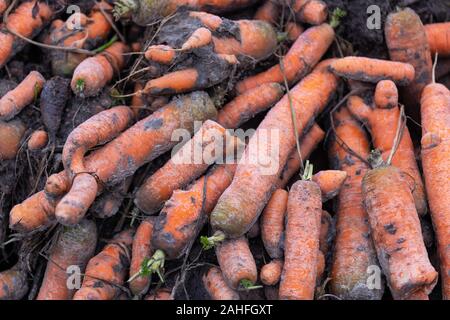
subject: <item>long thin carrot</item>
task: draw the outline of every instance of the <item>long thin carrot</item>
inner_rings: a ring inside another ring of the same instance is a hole
[[[450,204],[447,196],[450,192],[450,176],[449,171],[450,165],[448,157],[450,136],[449,132],[450,114],[450,92],[446,87],[440,84],[430,84],[423,90],[421,102],[422,130],[422,138],[421,142],[422,150],[421,156],[427,193],[429,201],[431,215],[436,235],[440,266],[442,293],[444,299],[450,300],[450,239],[449,235],[450,215]]]
[[[83,273],[87,263],[92,257],[95,251],[97,240],[97,230],[94,221],[83,220],[76,226],[63,229],[51,250],[44,277],[36,300],[71,300],[75,291],[74,289],[69,289],[67,280],[69,276],[68,271],[68,267],[78,267],[80,272]]]
[[[255,134],[251,138],[239,163],[232,183],[222,195],[211,215],[211,226],[217,231],[223,232],[227,237],[236,238],[246,233],[256,220],[270,197],[277,183],[279,174],[296,144],[295,139],[296,135],[294,129],[301,136],[307,125],[313,121],[314,117],[322,111],[337,86],[338,79],[327,70],[331,60],[326,60],[317,66],[315,70],[292,89],[289,95],[285,95],[269,112],[259,126]],[[263,135],[277,133],[278,137],[270,141],[261,142]],[[296,127],[293,125],[290,106],[295,112]],[[262,156],[267,157],[264,164],[254,162]],[[278,148],[277,152],[272,152],[275,144]]]
[[[53,15],[52,9],[44,2],[34,0],[32,1],[21,3],[8,17],[6,25],[1,24],[0,41],[0,69],[16,54],[23,49],[26,43],[11,33],[6,30],[10,30],[20,35],[29,38],[34,38],[50,20]]]
[[[205,288],[210,296],[212,300],[239,300],[240,298],[238,292],[229,287],[224,278],[221,270],[217,267],[211,267],[202,277],[203,284]]]
[[[0,300],[20,300],[25,296],[29,289],[28,284],[27,278],[28,274],[27,271],[27,267],[24,261],[20,261],[11,268],[7,270],[0,272]]]
[[[373,109],[365,104],[362,98],[355,96],[350,97],[348,101],[348,108],[352,114],[358,117],[370,130],[374,146],[382,152],[383,159],[386,160],[389,156],[395,140],[397,124],[401,115],[398,105],[398,94],[395,84],[391,81],[381,81],[377,84],[374,98],[376,106]],[[420,215],[426,214],[427,210],[425,191],[420,173],[415,159],[414,148],[409,132],[408,128],[405,128],[398,147],[392,159],[392,164],[407,173],[415,187],[413,193],[415,200],[417,210]]]
[[[442,23],[438,23],[425,25],[425,30],[429,46],[432,54],[437,53],[443,56],[450,56],[450,22],[444,22]]]
[[[0,121],[0,137],[1,135],[0,144],[0,160],[7,160],[14,159],[20,147],[20,143],[23,136],[26,130],[25,124],[19,119],[14,119],[14,120],[7,122]]]
[[[10,91],[6,94],[0,99],[0,120],[10,120],[20,112],[23,108],[32,103],[34,99],[36,99],[41,91],[43,86],[45,82],[45,78],[37,71],[31,71],[28,75],[16,88]]]
[[[352,56],[348,56],[348,57],[337,59],[330,65],[330,70],[337,75],[343,77],[354,80],[376,83],[382,80],[391,80],[400,85],[408,85],[415,77],[415,72],[414,68],[411,64],[386,60]]]
[[[386,277],[387,282],[394,299],[406,299],[412,294],[419,292],[429,294],[437,283],[438,274],[430,263],[425,245],[423,240],[419,218],[416,210],[412,193],[413,186],[409,184],[405,174],[397,168],[384,162],[379,155],[372,156],[375,168],[367,172],[364,177],[362,183],[363,202],[369,217],[372,235],[380,264]]]
[[[367,272],[369,266],[378,266],[376,254],[370,234],[370,229],[367,215],[362,204],[361,183],[362,179],[368,169],[368,165],[363,161],[369,157],[370,143],[361,123],[354,119],[345,107],[334,114],[335,131],[330,141],[329,152],[331,167],[345,171],[349,175],[338,197],[336,213],[337,217],[335,242],[330,273],[330,285],[331,293],[343,299],[357,300],[362,299],[381,299],[384,289],[382,281],[379,288],[368,287],[368,278],[372,274]]]
[[[264,83],[273,82],[283,83],[285,78],[289,84],[293,84],[307,74],[315,66],[331,44],[334,38],[334,31],[327,23],[322,25],[310,28],[299,36],[280,63],[261,73],[244,79],[237,83],[236,87],[237,93],[242,93],[248,90]]]
[[[112,300],[120,294],[121,290],[119,286],[123,285],[124,283],[130,261],[130,251],[133,238],[133,231],[129,229],[116,235],[109,244],[106,245],[100,253],[95,256],[88,262],[81,288],[74,295],[74,300]]]

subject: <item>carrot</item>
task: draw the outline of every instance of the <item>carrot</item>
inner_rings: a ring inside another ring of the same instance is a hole
[[[408,107],[406,111],[413,116],[417,122],[419,119],[419,102],[422,90],[431,80],[432,63],[431,59],[430,50],[427,42],[425,29],[418,15],[412,9],[406,8],[405,9],[388,15],[385,25],[385,36],[387,45],[389,49],[389,55],[392,60],[411,64],[415,70],[415,78],[410,84],[402,89],[402,97]]]
[[[76,94],[83,97],[90,97],[98,94],[103,87],[113,79],[114,73],[119,72],[124,67],[125,63],[124,53],[128,52],[128,46],[121,42],[116,42],[102,52],[92,57],[90,57],[82,61],[74,70],[71,85],[72,91]]]
[[[366,105],[360,97],[354,96],[350,97],[348,101],[348,108],[352,114],[358,117],[370,130],[373,141],[374,147],[381,151],[384,160],[386,160],[391,152],[396,135],[397,124],[401,115],[398,106],[398,94],[394,83],[390,81],[381,81],[377,84],[374,98],[376,107],[373,109]],[[415,187],[413,193],[417,210],[420,215],[426,214],[427,208],[425,192],[421,176],[415,159],[414,148],[408,129],[405,128],[398,147],[392,160],[392,164],[406,173],[410,178]]]
[[[32,103],[38,96],[41,91],[45,81],[44,77],[40,73],[36,71],[31,71],[28,75],[16,88],[10,91],[6,94],[0,99],[0,120],[9,120],[11,119],[23,110],[23,108]]]
[[[382,80],[393,80],[396,84],[404,86],[412,82],[415,77],[415,72],[414,68],[411,64],[363,57],[349,56],[350,57],[341,58],[334,61],[330,66],[330,70],[337,75],[343,77],[354,80],[362,81],[366,82],[377,83]]]
[[[202,278],[203,284],[206,290],[210,296],[212,300],[240,300],[239,293],[229,287],[224,278],[222,271],[217,267],[212,267],[204,274]]]
[[[440,265],[442,293],[443,298],[449,300],[450,298],[450,252],[449,248],[450,240],[448,231],[450,223],[450,206],[447,195],[450,191],[449,176],[449,170],[450,165],[448,156],[449,144],[450,92],[444,85],[432,83],[425,87],[422,94],[421,105],[422,126],[421,155],[425,181],[431,216],[436,236]]]
[[[285,78],[289,84],[293,84],[307,74],[321,58],[331,44],[334,38],[334,31],[327,23],[322,25],[310,28],[299,36],[280,63],[261,73],[242,80],[236,84],[236,89],[238,93],[242,93],[261,84],[269,82],[274,82],[283,83]]]
[[[146,180],[137,191],[134,202],[138,208],[148,214],[154,214],[161,208],[165,201],[169,199],[174,190],[181,188],[204,173],[216,158],[223,157],[222,150],[220,144],[230,144],[230,136],[222,126],[211,120],[207,120],[191,139],[187,142],[175,153],[169,161]],[[215,151],[216,154],[212,155],[210,151]]]
[[[334,224],[332,216],[326,210],[322,210],[321,221],[320,235],[319,240],[320,251],[326,256],[328,255],[331,244],[332,237],[334,232],[333,228]]]
[[[290,99],[295,115],[297,132],[301,137],[307,125],[312,122],[315,116],[323,110],[337,85],[337,78],[327,71],[331,60],[326,60],[317,66],[315,70],[292,89],[289,96],[285,95],[268,113],[250,140],[244,153],[240,160],[232,183],[222,195],[218,203],[211,214],[211,224],[214,230],[222,232],[228,237],[236,238],[246,233],[258,217],[272,193],[289,155],[296,145],[294,127],[291,116]],[[277,141],[263,142],[260,136],[272,132],[278,133]],[[262,154],[267,157],[264,165],[251,159],[258,159]],[[273,152],[274,144],[278,147],[277,152]]]
[[[130,228],[116,235],[111,242],[106,245],[101,252],[88,261],[82,285],[80,289],[74,295],[74,300],[114,300],[120,293],[120,288],[124,283],[129,263],[130,249],[133,238],[133,233]]]
[[[97,240],[97,230],[94,221],[82,220],[78,225],[70,228],[63,228],[54,245],[51,249],[44,277],[36,300],[71,300],[76,290],[68,288],[69,267],[75,266],[79,268],[80,272],[83,273],[87,263],[93,256],[95,251]]]
[[[72,131],[67,139],[63,149],[62,159],[68,178],[73,179],[71,188],[57,206],[55,213],[58,221],[66,225],[74,225],[82,218],[96,197],[98,189],[96,178],[88,172],[84,162],[84,154],[91,148],[109,141],[126,129],[132,121],[134,115],[131,109],[125,106],[117,106],[99,113],[90,118]]]
[[[10,4],[10,1],[8,0],[0,0],[0,16],[4,13]]]
[[[189,132],[194,131],[194,121],[202,121],[215,117],[217,112],[209,96],[203,92],[194,92],[188,95],[176,98],[164,107],[138,122],[103,147],[91,153],[85,160],[85,165],[87,172],[91,172],[102,181],[102,186],[115,186],[130,176],[142,165],[154,159],[170,149],[175,145],[177,141],[172,141],[172,134],[175,129],[185,129]],[[49,223],[54,216],[54,209],[49,204],[65,194],[70,187],[70,180],[64,171],[50,176],[45,187],[45,192],[40,192],[38,196],[34,195],[33,199],[17,205],[10,212],[10,226],[30,231]],[[84,196],[85,190],[80,189],[81,196]],[[49,194],[49,199],[45,199],[45,194]],[[39,203],[40,199],[44,203]]]
[[[319,0],[292,0],[291,2],[292,9],[295,13],[297,18],[301,21],[309,24],[316,25],[323,23],[327,18],[328,12],[327,5],[323,1]]]
[[[202,27],[197,29],[190,35],[190,36],[183,44],[181,48],[181,51],[187,51],[199,48],[207,45],[211,43],[212,41],[212,34],[210,30],[206,28]]]
[[[226,240],[215,247],[216,255],[225,280],[230,287],[234,289],[241,287],[247,288],[254,285],[257,280],[257,270],[255,261],[249,247],[248,241],[246,237],[241,237],[236,239]]]
[[[145,52],[145,57],[147,60],[156,62],[162,64],[167,64],[167,65],[171,64],[174,60],[176,56],[176,52],[174,49],[167,45],[153,45],[148,47],[148,48]]]
[[[0,300],[20,300],[25,296],[29,289],[27,276],[28,276],[26,263],[20,260],[18,263],[11,268],[7,270],[0,272]]]
[[[153,217],[149,217],[143,220],[137,229],[133,240],[131,262],[129,274],[131,276],[139,272],[146,259],[150,259],[153,254],[154,250],[151,244],[151,240],[154,228],[154,221]],[[129,285],[131,292],[135,295],[139,295],[145,292],[148,288],[150,284],[150,279],[145,276],[140,276],[130,281]]]
[[[46,131],[44,130],[36,130],[31,134],[29,139],[28,142],[28,149],[32,151],[40,150],[42,149],[47,145],[48,141],[48,135]]]
[[[325,137],[325,132],[315,123],[310,130],[301,138],[300,145],[300,149],[301,159],[298,151],[295,146],[289,155],[286,163],[283,168],[279,174],[277,185],[278,188],[284,188],[288,183],[291,178],[300,170],[301,166],[303,160],[307,159],[317,146]]]
[[[325,202],[330,199],[336,196],[339,192],[345,181],[347,177],[347,173],[345,171],[335,170],[323,170],[312,176],[312,180],[318,184],[321,190],[322,194],[322,201]]]
[[[219,112],[217,118],[217,122],[226,128],[233,129],[237,128],[242,124],[246,122],[259,113],[269,108],[277,102],[278,102],[283,95],[284,90],[282,86],[277,83],[266,83],[244,92],[225,105]]]
[[[362,182],[363,203],[368,214],[374,243],[380,264],[386,277],[387,282],[394,299],[406,299],[412,294],[419,292],[429,294],[436,284],[438,275],[429,260],[422,236],[420,223],[415,206],[413,196],[411,192],[414,187],[410,185],[404,173],[397,168],[383,161],[380,154],[372,153],[374,168],[366,173]]]
[[[279,281],[281,277],[281,274],[283,266],[283,261],[281,260],[275,259],[270,262],[262,267],[260,271],[260,276],[261,282],[265,285],[271,286],[276,285]]]
[[[144,300],[173,300],[172,296],[171,295],[171,290],[167,288],[162,288],[158,289],[152,293],[146,296]]]
[[[6,24],[2,24],[0,27],[1,30],[0,35],[0,68],[4,67],[5,65],[12,57],[23,49],[26,43],[8,31],[9,30],[28,38],[32,38],[38,34],[45,26],[49,22],[53,15],[52,9],[44,2],[34,0],[32,1],[21,3],[7,18]]]
[[[309,300],[313,300],[316,283],[319,248],[320,222],[322,211],[322,206],[321,191],[319,187],[315,182],[306,180],[299,180],[290,189],[287,207],[287,219],[284,244],[285,249],[284,254],[285,257],[281,279],[279,295],[280,299]]]
[[[428,43],[432,54],[438,53],[439,55],[448,56],[450,55],[450,22],[446,22],[442,23],[437,23],[425,25],[425,30],[427,38]]]
[[[273,25],[276,25],[279,19],[280,8],[278,3],[276,1],[272,0],[265,0],[263,4],[258,8],[254,16],[253,15],[253,19],[265,21]]]
[[[20,119],[16,119],[9,122],[0,121],[0,160],[10,160],[15,158],[20,147],[20,143],[23,136],[26,130],[24,123]]]
[[[292,42],[296,41],[299,36],[304,32],[304,28],[298,23],[294,22],[288,22],[285,27],[285,31],[287,35],[287,39]]]
[[[273,259],[281,258],[283,255],[283,251],[282,247],[285,219],[286,207],[287,209],[288,192],[282,189],[276,189],[273,193],[270,199],[262,213],[261,220],[261,237],[265,248],[270,257]]]
[[[202,83],[200,76],[197,70],[192,68],[188,68],[190,69],[186,69],[169,73],[159,78],[148,81],[143,89],[138,94],[156,95],[160,95],[164,94],[169,95],[186,92],[203,88],[204,83]]]
[[[346,108],[342,108],[339,112],[334,113],[335,132],[330,141],[329,156],[332,167],[347,172],[348,176],[338,196],[336,213],[337,217],[335,242],[330,273],[330,285],[331,293],[343,299],[353,299],[357,300],[364,299],[377,300],[381,299],[384,290],[383,286],[379,288],[369,288],[367,284],[371,273],[367,271],[369,266],[378,266],[375,249],[371,238],[367,215],[362,203],[361,184],[362,178],[368,170],[368,166],[363,160],[368,158],[370,145],[367,135],[359,122],[353,118]]]
[[[216,15],[210,13],[199,11],[190,11],[188,16],[196,18],[201,21],[202,24],[212,31],[215,31],[220,27],[224,20],[220,17]]]

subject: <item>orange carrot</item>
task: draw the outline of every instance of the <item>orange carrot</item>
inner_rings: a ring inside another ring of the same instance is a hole
[[[29,139],[28,142],[28,149],[32,151],[34,151],[42,149],[47,145],[48,141],[48,135],[46,131],[44,130],[36,130],[31,134]]]
[[[50,20],[53,15],[52,9],[43,1],[32,0],[34,1],[25,2],[21,3],[7,18],[6,25],[2,24],[0,27],[1,30],[0,35],[0,68],[2,68],[12,57],[23,49],[26,43],[8,31],[9,30],[28,38],[34,38]]]
[[[419,121],[419,102],[422,90],[431,80],[432,63],[431,59],[430,50],[426,38],[425,29],[418,15],[412,9],[406,8],[405,9],[388,15],[385,25],[385,36],[387,45],[389,49],[389,55],[392,60],[411,64],[415,70],[415,78],[410,84],[402,89],[402,97],[407,106],[406,112],[412,115],[416,121]]]
[[[216,31],[220,26],[223,22],[222,18],[216,15],[205,12],[199,11],[191,11],[188,16],[196,18],[200,20],[202,24],[212,31]]]
[[[429,260],[422,236],[420,223],[412,193],[413,186],[409,185],[404,173],[397,168],[381,160],[380,154],[372,154],[374,169],[367,172],[364,177],[362,183],[363,202],[369,217],[372,237],[377,253],[379,261],[394,299],[404,299],[417,292],[430,293],[436,284],[438,275]]]
[[[204,287],[210,296],[212,300],[239,300],[240,298],[238,292],[229,287],[225,280],[221,270],[217,267],[212,267],[204,274],[202,278]]]
[[[95,56],[87,58],[76,67],[74,71],[71,83],[71,86],[74,93],[83,97],[89,97],[98,94],[108,82],[112,80],[115,73],[119,72],[125,66],[125,58],[123,54],[129,51],[128,46],[121,42],[117,42]]]
[[[181,51],[187,51],[199,48],[207,45],[211,43],[212,39],[212,34],[210,30],[206,28],[202,27],[197,29],[196,29],[190,36],[183,44],[181,48]]]
[[[140,271],[141,268],[146,259],[150,259],[153,254],[154,250],[151,244],[151,240],[153,232],[154,226],[154,221],[153,217],[149,217],[142,221],[137,230],[134,237],[132,247],[132,253],[130,269],[129,275],[132,276]],[[139,295],[145,292],[148,288],[150,284],[150,278],[146,276],[138,276],[129,283],[130,291],[135,295]]]
[[[150,61],[153,61],[162,64],[167,64],[167,65],[171,64],[174,60],[176,56],[176,52],[174,49],[167,45],[153,45],[149,47],[148,48],[145,53],[145,58]]]
[[[425,30],[429,46],[432,54],[437,53],[444,56],[450,56],[450,22],[445,22],[443,23],[437,23],[425,25]]]
[[[265,248],[271,258],[275,259],[283,257],[282,242],[284,229],[286,208],[287,208],[288,192],[282,189],[276,189],[273,193],[262,214],[261,219],[261,237]]]
[[[160,95],[164,94],[169,95],[186,92],[198,89],[202,89],[203,84],[201,83],[199,74],[197,70],[192,68],[172,72],[153,80],[148,81],[143,89],[138,94]]]
[[[0,120],[10,120],[20,112],[25,107],[33,102],[38,96],[44,84],[45,80],[43,76],[37,71],[32,71],[16,88],[10,91],[6,94],[0,99]]]
[[[400,116],[400,110],[398,107],[398,94],[394,83],[390,81],[380,81],[377,85],[374,99],[377,106],[373,109],[366,105],[361,97],[353,96],[348,99],[348,108],[352,114],[358,117],[370,130],[374,146],[376,148],[382,152],[383,159],[386,160],[391,152],[396,135],[397,125]],[[414,185],[414,189],[413,193],[415,200],[417,210],[420,215],[426,214],[427,208],[425,192],[422,180],[415,158],[414,149],[408,128],[405,128],[398,147],[392,160],[392,164],[406,173]]]
[[[319,0],[293,0],[292,7],[293,11],[296,13],[296,17],[301,21],[309,24],[316,25],[323,23],[327,18],[328,13],[327,6],[323,1]]]
[[[322,194],[322,201],[324,202],[336,196],[339,192],[345,181],[347,177],[347,173],[345,171],[335,170],[323,170],[312,176],[312,180],[318,184],[321,190]]]
[[[281,260],[275,259],[270,262],[262,267],[260,273],[260,278],[262,283],[269,286],[276,285],[279,281],[281,276],[283,265],[283,261]]]
[[[87,265],[82,285],[80,289],[74,295],[74,300],[114,300],[121,292],[120,288],[124,283],[129,264],[130,250],[133,238],[133,233],[131,228],[120,233],[113,238],[111,242],[106,245],[101,252],[92,258]]]
[[[316,285],[318,258],[319,250],[320,222],[322,211],[321,191],[319,187],[315,182],[304,180],[299,180],[290,189],[287,208],[287,219],[284,244],[285,249],[284,252],[285,259],[281,278],[279,295],[280,299],[309,300],[313,299]]]
[[[372,273],[367,272],[369,266],[378,266],[375,249],[371,238],[367,215],[362,203],[361,184],[362,179],[368,169],[368,165],[363,160],[368,158],[370,145],[367,135],[359,122],[353,118],[346,108],[342,108],[334,114],[335,131],[330,142],[329,153],[330,162],[333,167],[347,172],[348,176],[338,197],[336,213],[337,217],[335,242],[330,273],[330,285],[331,293],[343,299],[351,299],[358,300],[362,299],[379,300],[383,296],[384,287],[382,282],[379,288],[368,287],[368,279]]]
[[[265,0],[265,1],[257,10],[254,16],[253,15],[253,19],[265,21],[273,25],[276,25],[278,21],[279,17],[280,9],[279,5],[276,1],[272,0]]]
[[[24,123],[18,119],[14,119],[13,121],[7,122],[0,121],[0,160],[10,160],[15,158],[20,147],[20,142],[26,130]]]
[[[28,277],[26,262],[20,261],[10,269],[0,272],[0,300],[20,300],[25,296],[29,289],[27,275]]]
[[[249,120],[257,114],[269,108],[279,101],[283,94],[284,90],[282,86],[277,83],[266,83],[244,92],[225,105],[219,112],[217,118],[217,122],[226,128],[233,129],[237,128],[242,124]]]
[[[308,124],[312,122],[315,116],[323,110],[337,85],[337,78],[327,71],[331,60],[326,60],[317,66],[315,70],[292,89],[289,96],[285,95],[268,113],[250,140],[244,153],[240,160],[232,183],[222,195],[211,215],[211,224],[214,230],[223,232],[227,237],[236,238],[246,233],[256,220],[270,197],[291,151],[295,149],[296,137],[291,115],[291,101],[295,116],[297,133],[301,136]],[[275,132],[279,135],[268,143],[267,137],[263,144],[261,136]],[[253,159],[260,159],[263,154],[265,158],[264,165]],[[274,153],[275,144],[278,150]]]
[[[281,63],[263,72],[245,79],[237,83],[236,87],[237,93],[242,93],[261,84],[269,82],[274,82],[283,83],[285,77],[289,84],[293,84],[307,74],[318,62],[322,56],[327,50],[334,38],[334,30],[327,24],[323,24],[319,26],[310,28],[299,36],[281,62]]]
[[[207,169],[216,159],[216,157],[223,157],[222,150],[226,150],[219,144],[230,144],[231,137],[222,126],[211,120],[207,120],[191,139],[186,143],[175,153],[169,161],[146,180],[137,191],[134,202],[138,208],[148,214],[154,214],[161,208],[165,201],[169,199],[174,190],[181,188],[204,173]],[[210,151],[215,151],[216,154],[212,155]],[[218,146],[221,150],[217,149]]]
[[[87,263],[92,257],[95,251],[97,240],[97,230],[94,221],[83,220],[76,226],[63,229],[59,235],[57,240],[51,250],[44,277],[36,300],[71,300],[75,291],[68,288],[69,267],[77,267],[83,273]]]
[[[415,78],[415,72],[414,68],[411,64],[363,57],[349,56],[348,57],[337,59],[330,66],[330,70],[337,75],[343,77],[354,80],[376,83],[382,80],[391,80],[400,85],[407,85]]]
[[[287,35],[287,39],[292,42],[296,41],[299,36],[304,32],[304,28],[299,24],[295,22],[288,22],[285,27],[285,31]]]
[[[246,237],[241,237],[236,239],[226,240],[216,246],[216,255],[225,280],[230,287],[234,289],[241,287],[251,286],[255,284],[257,280],[257,270],[255,261],[249,247],[248,241]]]
[[[429,201],[431,216],[436,235],[440,266],[442,293],[443,299],[450,300],[450,239],[449,235],[450,215],[450,204],[447,195],[450,194],[450,182],[449,170],[450,166],[448,152],[449,148],[450,98],[450,92],[446,87],[440,84],[430,84],[423,90],[421,102],[422,129],[421,152],[422,163],[427,193]]]

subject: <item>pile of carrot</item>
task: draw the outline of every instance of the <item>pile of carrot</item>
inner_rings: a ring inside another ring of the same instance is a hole
[[[186,299],[241,300],[252,298],[295,300],[413,300],[450,299],[450,144],[450,92],[449,88],[450,22],[425,20],[411,8],[395,8],[384,20],[385,55],[362,57],[343,37],[342,19],[353,19],[340,8],[332,12],[323,0],[103,0],[87,5],[79,12],[65,12],[65,1],[0,1],[0,151],[0,300],[161,300]]]

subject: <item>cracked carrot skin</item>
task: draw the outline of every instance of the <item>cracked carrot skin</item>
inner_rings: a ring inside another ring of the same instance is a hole
[[[83,220],[76,226],[68,228],[64,227],[57,240],[51,250],[44,277],[36,300],[71,300],[75,292],[75,289],[69,289],[67,285],[67,280],[71,273],[67,273],[69,267],[74,266],[79,267],[81,273],[83,273],[88,262],[94,255],[97,242],[97,229],[94,221]]]
[[[226,104],[218,113],[217,122],[228,129],[235,129],[252,118],[257,114],[266,110],[280,100],[284,93],[284,89],[279,83],[265,83],[242,93]]]
[[[100,92],[105,86],[108,83],[112,80],[115,73],[120,71],[125,65],[125,55],[129,50],[128,46],[121,42],[116,42],[102,52],[92,57],[90,57],[82,61],[74,70],[71,85],[72,91],[77,95],[84,97],[89,97],[94,96]]]
[[[7,122],[0,121],[0,160],[10,160],[15,158],[20,147],[20,143],[23,136],[26,130],[24,123],[19,119],[15,119]]]
[[[375,83],[377,83],[382,80],[390,80],[399,85],[404,86],[409,84],[415,79],[415,72],[414,68],[411,64],[386,60],[352,56],[336,59],[330,66],[330,70],[338,76],[354,80]]]
[[[113,300],[120,295],[121,291],[118,286],[123,286],[126,278],[129,265],[130,251],[133,239],[133,232],[130,228],[118,234],[105,246],[101,252],[88,261],[82,285],[80,289],[75,294],[73,300]]]
[[[328,9],[326,3],[320,0],[293,0],[292,7],[293,11],[296,13],[296,17],[302,22],[314,25],[318,25],[326,21],[328,14]]]
[[[174,191],[183,187],[201,175],[207,170],[209,166],[219,158],[225,156],[221,151],[226,151],[227,147],[222,144],[228,144],[231,137],[221,125],[211,120],[207,120],[189,141],[186,142],[177,152],[172,155],[171,159],[153,174],[145,180],[138,190],[135,197],[134,202],[136,206],[147,214],[155,214],[160,210],[165,201],[169,199]],[[211,152],[215,152],[214,156]]]
[[[0,120],[10,120],[23,110],[26,106],[30,104],[38,97],[40,92],[42,89],[45,82],[45,78],[37,71],[31,71],[27,76],[17,87],[5,94],[0,100]]]
[[[374,98],[376,105],[374,109],[367,106],[362,98],[355,96],[350,97],[347,105],[350,112],[364,123],[370,131],[374,147],[381,151],[384,161],[388,158],[394,143],[400,114],[400,110],[398,106],[398,94],[394,83],[390,81],[381,81],[377,84]],[[392,164],[405,172],[414,185],[413,194],[418,213],[422,216],[426,214],[427,208],[425,189],[415,157],[414,148],[408,128],[405,127],[399,146],[392,160]]]
[[[380,300],[384,291],[384,285],[378,290],[371,289],[366,285],[371,274],[367,272],[369,265],[378,266],[376,252],[371,238],[367,214],[363,206],[361,184],[363,177],[368,170],[368,165],[355,155],[367,160],[369,155],[370,145],[369,140],[361,123],[352,117],[345,107],[338,112],[333,113],[336,132],[330,141],[329,156],[331,166],[347,172],[348,176],[337,199],[336,216],[337,216],[335,241],[330,272],[330,285],[331,293],[343,299],[360,300]],[[354,155],[348,151],[353,149]]]
[[[235,239],[226,240],[216,246],[215,250],[218,262],[223,274],[225,280],[232,289],[236,289],[239,287],[242,280],[249,280],[252,284],[256,283],[258,275],[255,260],[250,250],[247,238],[245,236]]]
[[[324,24],[310,28],[299,36],[282,60],[282,66],[278,64],[263,72],[246,78],[240,81],[236,85],[236,89],[238,93],[242,93],[261,84],[271,82],[284,83],[284,78],[291,85],[309,73],[313,67],[317,64],[332,42],[335,35],[334,30],[327,24]]]
[[[270,257],[273,259],[281,258],[283,255],[283,237],[288,195],[288,191],[281,189],[276,189],[273,193],[269,201],[263,211],[261,217],[261,237],[265,248]]]
[[[315,182],[299,180],[290,189],[287,208],[287,219],[285,235],[284,252],[284,264],[280,284],[279,295],[280,299],[289,300],[313,300],[316,284],[319,248],[320,226],[320,221],[322,213],[322,203],[321,190]]]
[[[426,187],[430,208],[430,212],[436,236],[440,265],[442,295],[444,299],[450,300],[450,238],[449,234],[450,226],[450,203],[448,197],[450,193],[450,159],[449,155],[450,145],[450,92],[444,85],[435,83],[427,85],[422,93],[421,106],[422,126],[421,155]]]
[[[244,153],[238,164],[234,178],[232,183],[222,195],[218,203],[211,214],[211,224],[214,230],[221,230],[228,238],[236,238],[246,233],[257,219],[276,187],[281,172],[290,154],[295,147],[295,135],[291,116],[290,99],[286,94],[268,113],[250,140]],[[313,120],[325,107],[336,88],[338,81],[334,75],[326,70],[332,60],[325,60],[319,64],[313,72],[306,77],[290,91],[292,106],[295,111],[298,133],[300,137]],[[261,143],[258,136],[274,132],[278,134],[277,141],[269,143]],[[259,158],[262,154],[266,157],[264,165],[254,160]],[[279,150],[273,153],[274,143]]]
[[[418,291],[422,291],[426,294],[430,293],[436,284],[438,275],[429,260],[427,251],[423,240],[419,218],[414,203],[414,199],[411,192],[412,188],[405,178],[405,174],[395,167],[383,165],[367,172],[364,177],[362,183],[363,202],[368,214],[374,243],[380,264],[394,299],[405,299]]]
[[[212,101],[205,92],[193,92],[193,93],[176,98],[164,107],[138,122],[111,141],[99,149],[94,151],[86,157],[85,164],[87,171],[94,173],[105,186],[113,186],[117,185],[133,174],[141,166],[171,149],[178,141],[172,141],[172,132],[177,129],[184,129],[193,133],[195,121],[204,121],[215,117],[217,112]],[[33,195],[33,199],[26,200],[22,203],[15,206],[10,213],[10,225],[23,231],[30,231],[49,223],[54,215],[54,207],[48,205],[63,195],[70,185],[70,180],[64,172],[52,175],[51,191],[62,191],[62,194],[54,194],[46,199],[44,192],[39,192],[39,196]],[[39,203],[40,198],[44,203]]]
[[[165,204],[159,216],[156,217],[154,231],[152,237],[152,243],[153,247],[163,250],[168,259],[175,259],[181,257],[186,251],[191,241],[196,238],[204,225],[211,211],[217,202],[220,196],[231,182],[236,168],[236,164],[221,164],[214,167],[202,177],[196,181],[185,190],[176,190]]]
[[[318,184],[321,190],[322,194],[322,201],[325,202],[330,199],[336,196],[340,192],[341,188],[347,177],[347,173],[345,171],[337,170],[323,170],[313,175],[312,180]]]
[[[441,56],[450,56],[450,22],[445,22],[441,23],[437,23],[425,25],[425,30],[429,46],[432,54],[438,53]]]
[[[151,243],[152,234],[153,234],[155,220],[154,217],[148,217],[144,220],[143,220],[137,229],[133,239],[131,261],[129,274],[130,278],[140,271],[142,265],[145,259],[150,259],[154,252],[154,249]],[[129,283],[129,287],[131,291],[134,295],[139,295],[144,293],[148,288],[150,284],[150,277],[141,275],[134,279]]]
[[[203,284],[206,290],[210,296],[212,300],[241,300],[238,292],[229,287],[224,278],[222,272],[219,268],[214,266],[205,273],[202,278]]]
[[[8,16],[8,20],[6,26],[2,24],[0,27],[1,28],[0,37],[0,68],[4,67],[5,65],[12,57],[23,49],[26,43],[7,31],[8,29],[28,38],[32,38],[38,34],[51,19],[53,15],[52,9],[43,1],[41,2],[34,0],[27,2],[23,2]]]
[[[283,266],[283,261],[278,259],[274,259],[268,263],[263,266],[260,271],[260,276],[261,282],[265,285],[271,286],[276,285],[279,281],[281,277],[281,274]]]
[[[7,270],[0,272],[0,300],[21,300],[27,293],[29,288],[28,285],[28,276],[27,267],[24,262],[19,261],[18,263],[11,268]]]

